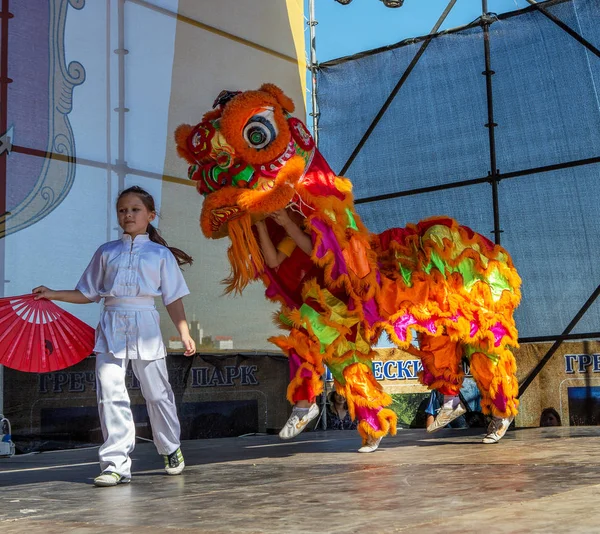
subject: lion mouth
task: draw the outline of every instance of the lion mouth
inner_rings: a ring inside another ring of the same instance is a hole
[[[228,232],[227,227],[229,222],[238,219],[246,214],[250,215],[252,223],[264,218],[268,214],[283,208],[288,205],[295,193],[294,185],[305,172],[305,162],[303,158],[293,154],[290,158],[287,151],[273,165],[273,177],[261,175],[252,188],[225,187],[205,197],[202,210],[201,223],[202,229],[208,237],[219,238],[227,236]]]
[[[229,222],[238,218],[243,215],[244,211],[238,206],[226,206],[228,207],[216,208],[210,211],[209,220],[210,218],[210,226],[213,233],[218,233]]]
[[[239,205],[231,205],[212,209],[209,216],[210,220],[210,226],[213,233],[219,233],[220,229],[226,225],[229,222],[238,218],[246,212]],[[274,190],[276,181],[275,178],[267,178],[261,177],[252,189],[254,191],[268,192]]]
[[[281,156],[267,164],[263,164],[255,167],[256,169],[262,176],[267,177],[274,178],[292,156],[296,153],[294,141],[291,140],[283,154]]]

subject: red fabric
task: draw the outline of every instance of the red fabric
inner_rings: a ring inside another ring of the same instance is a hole
[[[438,390],[441,394],[451,396],[457,396],[460,391],[460,387],[455,386],[453,387],[447,386],[443,386],[439,388],[438,389]]]
[[[440,217],[438,218],[434,218],[421,221],[417,224],[417,227],[420,235],[422,235],[425,231],[433,226],[440,225],[446,226],[451,228],[453,224],[453,219],[446,217]]]
[[[493,250],[495,246],[494,242],[491,241],[491,240],[484,236],[480,234],[476,234],[472,229],[466,226],[460,226],[460,228],[466,232],[469,239],[473,239],[475,235],[478,235],[479,237],[487,247],[489,250]]]
[[[299,308],[302,302],[301,291],[303,283],[313,277],[322,282],[322,270],[313,263],[310,257],[300,247],[296,246],[290,256],[284,259],[280,265],[274,269],[270,269],[271,275],[285,292],[289,299],[293,301]],[[275,248],[287,234],[283,228],[270,219],[266,219],[267,229]]]
[[[45,299],[35,300],[32,294],[14,297],[0,298],[0,364],[16,370],[37,373],[53,372],[74,365],[91,354],[95,343],[95,330],[50,301]]]
[[[379,234],[379,238],[380,246],[383,251],[387,251],[389,248],[392,241],[393,241],[401,245],[405,245],[405,242],[408,237],[416,234],[416,231],[410,228],[391,228]]]
[[[299,290],[301,284],[307,277],[306,275],[315,267],[310,258],[300,247],[296,246],[293,251],[290,257],[283,260],[276,271],[277,276],[285,288],[293,292]]]
[[[299,401],[305,400],[311,403],[311,404],[315,402],[316,397],[313,389],[309,380],[305,380],[302,385],[297,388],[292,397],[292,402],[295,406]]]
[[[302,180],[302,184],[310,194],[319,197],[333,196],[341,200],[345,199],[345,194],[338,190],[335,184],[335,175],[319,151],[315,151],[311,164]]]

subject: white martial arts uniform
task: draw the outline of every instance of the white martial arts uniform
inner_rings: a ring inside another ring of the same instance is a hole
[[[76,287],[88,299],[98,302],[104,297],[104,307],[96,333],[95,343],[97,396],[101,425],[105,441],[99,452],[101,470],[113,471],[127,478],[131,476],[131,454],[135,445],[135,428],[130,407],[130,401],[125,382],[125,374],[129,361],[141,385],[141,390],[146,402],[155,445],[160,455],[172,454],[180,445],[180,428],[173,392],[169,383],[165,359],[166,352],[159,325],[159,315],[154,306],[154,297],[161,296],[165,306],[190,293],[175,258],[169,249],[150,240],[148,234],[139,235],[134,239],[125,233],[121,239],[104,244],[97,250]]]

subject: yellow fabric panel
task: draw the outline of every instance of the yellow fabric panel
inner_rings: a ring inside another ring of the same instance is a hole
[[[277,249],[282,252],[288,257],[290,257],[297,245],[291,237],[287,236],[278,244]]]

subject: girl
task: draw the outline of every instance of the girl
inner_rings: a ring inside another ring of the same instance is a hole
[[[284,235],[276,244],[272,241],[267,228],[266,222],[262,220],[255,223],[261,249],[266,265],[277,272],[279,285],[284,288],[289,298],[295,302],[296,307],[300,308],[302,301],[300,294],[301,285],[300,280],[305,277],[305,272],[314,269],[310,256],[313,245],[310,236],[301,229],[301,221],[295,213],[282,209],[271,214],[270,218],[284,230]],[[291,439],[304,430],[310,421],[317,417],[319,413],[314,392],[306,384],[296,390],[293,395],[293,407],[291,415],[279,434],[281,439]],[[291,256],[295,254],[294,268],[283,272],[278,269],[284,261]],[[298,371],[294,362],[290,358],[290,375],[292,380]]]
[[[182,299],[189,291],[178,265],[192,264],[192,258],[179,249],[168,247],[151,223],[156,217],[154,197],[136,185],[123,191],[117,199],[117,218],[123,233],[121,240],[108,242],[97,250],[74,290],[52,290],[42,285],[32,290],[37,299],[43,298],[73,303],[99,302],[104,297],[104,307],[96,333],[95,343],[97,396],[100,421],[105,442],[99,449],[101,473],[94,481],[96,486],[105,487],[129,483],[131,478],[131,455],[135,445],[135,428],[130,407],[130,401],[125,384],[125,374],[130,360],[146,402],[155,445],[158,451],[164,458],[166,472],[170,475],[180,474],[185,466],[180,447],[180,428],[173,392],[169,382],[165,360],[166,352],[159,326],[159,316],[154,305],[154,297],[160,295],[185,347],[185,356],[195,354],[195,344],[189,333]]]
[[[553,407],[549,407],[542,410],[540,418],[540,422],[539,426],[542,427],[557,426],[561,426],[561,418],[557,411]]]
[[[352,430],[356,429],[358,424],[357,421],[351,419],[348,409],[346,399],[334,389],[327,396],[328,403],[327,424],[327,430]]]

